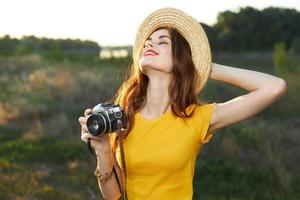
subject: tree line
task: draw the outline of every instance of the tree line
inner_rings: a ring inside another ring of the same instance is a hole
[[[59,39],[39,38],[35,36],[24,36],[20,39],[12,38],[8,35],[6,35],[0,39],[0,55],[7,56],[14,56],[30,54],[39,54],[47,58],[47,59],[59,61],[64,59],[77,60],[87,61],[92,60],[99,57],[99,52],[102,50],[98,43],[91,41],[85,40],[85,41],[77,39],[76,40],[68,39]]]
[[[268,51],[273,50],[276,43],[284,43],[288,49],[293,49],[298,52],[300,51],[300,28],[299,24],[300,20],[300,12],[294,9],[270,7],[264,9],[260,11],[252,7],[243,7],[238,12],[226,11],[219,13],[216,24],[211,27],[204,24],[202,24],[208,36],[211,46],[214,51]]]
[[[274,46],[278,43],[284,43],[287,49],[291,49],[295,52],[300,52],[300,14],[297,10],[293,9],[270,7],[260,11],[252,7],[243,7],[238,12],[226,11],[219,13],[215,24],[211,26],[201,23],[208,37],[212,51],[216,52],[227,51],[235,52],[240,51],[274,51]],[[0,39],[0,55],[5,56],[9,56],[29,54],[35,53],[40,54],[50,59],[57,60],[67,59],[76,60],[81,60],[85,61],[98,59],[102,47],[97,43],[92,41],[88,41],[65,39],[56,39],[40,38],[33,36],[25,36],[20,39],[12,38],[7,34]]]

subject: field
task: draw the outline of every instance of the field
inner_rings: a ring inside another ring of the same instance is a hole
[[[46,60],[38,54],[16,57],[0,57],[0,199],[14,199],[18,200],[37,199],[62,199],[67,200],[102,199],[96,180],[92,173],[96,165],[94,156],[90,154],[84,143],[80,139],[80,127],[77,118],[82,115],[84,110],[91,107],[100,102],[109,101],[112,97],[121,83],[130,60],[126,58],[103,60],[96,64],[75,62],[64,60],[57,62]],[[282,200],[300,200],[300,115],[299,93],[300,89],[299,72],[278,74],[274,68],[272,53],[264,52],[249,53],[249,52],[234,54],[226,53],[213,55],[214,62],[231,66],[250,69],[272,74],[282,77],[288,82],[288,89],[286,95],[277,102],[252,118],[238,124],[218,130],[212,140],[202,148],[197,160],[197,165],[194,181],[194,199],[207,200]],[[213,80],[209,80],[205,89],[200,97],[208,101],[223,102],[247,92],[239,88]]]

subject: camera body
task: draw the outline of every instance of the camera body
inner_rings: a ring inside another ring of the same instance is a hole
[[[117,124],[118,118],[122,123],[122,128],[125,129],[127,128],[126,120],[126,116],[124,110],[119,105],[119,104],[116,105],[109,102],[105,102],[107,103],[101,103],[95,106],[92,110],[92,114],[88,117],[87,122],[87,127],[90,133],[91,134],[95,136],[101,135],[114,132],[117,130]]]

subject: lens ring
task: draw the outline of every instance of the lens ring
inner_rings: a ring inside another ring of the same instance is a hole
[[[102,117],[104,124],[104,128],[102,132],[100,133],[101,135],[105,133],[106,131],[107,125],[106,127],[106,122],[105,118],[101,115],[100,116]]]
[[[87,126],[89,133],[95,136],[105,133],[107,128],[106,121],[104,117],[100,114],[94,114],[90,116],[89,117],[87,120]]]

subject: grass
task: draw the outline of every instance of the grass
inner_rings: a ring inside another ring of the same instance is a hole
[[[293,143],[292,133],[286,134],[283,130],[287,130],[289,126],[289,121],[283,124],[275,123],[266,119],[252,118],[242,123],[225,128],[221,131],[216,132],[212,141],[202,149],[197,161],[196,171],[194,181],[194,199],[273,199],[290,199],[295,200],[300,198],[299,188],[299,183],[300,177],[298,172],[299,165],[295,164],[295,158],[291,158],[290,155],[297,155],[300,148],[295,148],[291,151],[290,145]]]
[[[80,140],[72,138],[61,138],[55,137],[43,136],[37,139],[29,140],[19,139],[10,141],[2,142],[0,148],[0,177],[1,181],[0,186],[0,199],[88,199],[97,199],[100,194],[96,184],[96,180],[92,174],[91,166],[96,166],[95,161],[93,156],[89,154],[87,148]]]
[[[110,99],[121,82],[129,62],[128,58],[122,59],[107,60],[94,64],[74,63],[70,61],[55,62],[44,59],[37,55],[18,57],[0,57],[0,199],[16,199],[20,200],[31,199],[102,199],[96,180],[92,173],[96,165],[94,156],[90,154],[86,146],[79,138],[80,128],[77,118],[84,113],[84,108],[89,108],[100,102]],[[194,181],[194,199],[207,200],[242,200],[251,199],[278,200],[282,199],[295,200],[300,198],[299,178],[299,142],[300,108],[298,103],[299,89],[299,73],[278,75],[284,77],[288,83],[288,90],[284,97],[262,112],[250,119],[235,125],[230,126],[218,131],[210,143],[203,147],[197,161],[197,166]],[[219,55],[214,57],[214,62],[232,66],[251,69],[276,75],[272,61],[267,57],[263,57],[244,54],[239,56]],[[239,88],[210,79],[201,96],[208,101],[223,102],[247,92]]]

